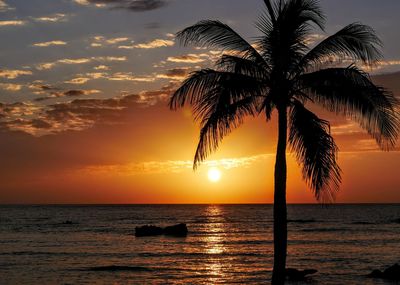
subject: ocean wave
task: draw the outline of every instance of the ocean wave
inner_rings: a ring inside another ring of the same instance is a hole
[[[287,222],[290,223],[313,223],[320,222],[314,219],[288,219]]]
[[[109,266],[99,266],[84,268],[80,270],[85,271],[104,271],[108,272],[127,271],[131,271],[129,272],[135,271],[133,272],[142,271],[152,271],[152,269],[146,267],[134,266],[125,266],[115,265],[111,265]]]
[[[301,229],[302,232],[334,232],[347,231],[351,231],[351,229],[345,228],[309,228],[305,229]]]
[[[370,222],[362,221],[354,221],[356,222],[352,222],[349,224],[358,225],[374,225],[379,223]]]
[[[224,257],[264,257],[268,255],[266,254],[265,254],[257,252],[231,252],[225,251],[223,252],[160,252],[156,253],[148,252],[139,253],[138,256],[141,257],[160,257],[158,258],[165,257],[209,257],[213,256]]]

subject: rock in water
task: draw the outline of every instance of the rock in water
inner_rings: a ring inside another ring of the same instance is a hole
[[[164,228],[164,234],[167,235],[179,237],[186,237],[188,233],[188,230],[186,224],[182,223],[180,224],[175,225],[171,226],[168,226]]]
[[[299,270],[292,268],[287,268],[285,273],[287,278],[292,281],[302,281],[306,279],[307,275],[309,275],[317,273],[318,271],[314,269]]]
[[[150,236],[165,235],[179,237],[186,237],[188,233],[188,230],[186,224],[182,223],[180,224],[174,225],[163,228],[151,225],[147,225],[135,228],[135,236],[138,237]]]
[[[396,264],[393,265],[384,270],[383,272],[379,270],[374,270],[369,274],[366,276],[372,278],[376,278],[392,280],[400,281],[400,265],[396,263]]]
[[[372,278],[383,278],[382,275],[383,277],[383,273],[379,270],[376,269],[374,270],[369,274],[368,273],[367,277]]]
[[[155,226],[151,225],[146,225],[144,226],[135,228],[135,235],[136,237],[153,236],[162,235],[163,233],[163,229],[160,227]]]
[[[393,265],[384,270],[383,274],[384,278],[392,280],[400,280],[400,265],[398,265],[397,263]]]

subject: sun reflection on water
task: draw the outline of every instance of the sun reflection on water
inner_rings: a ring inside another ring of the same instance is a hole
[[[223,279],[225,275],[223,271],[224,267],[224,263],[223,258],[221,254],[226,251],[224,244],[226,230],[224,226],[224,219],[220,205],[211,205],[206,208],[206,211],[205,215],[207,219],[206,228],[207,235],[204,239],[205,245],[205,252],[209,255],[208,262],[206,266],[207,271],[209,276],[208,281],[212,284],[218,281],[218,279]]]

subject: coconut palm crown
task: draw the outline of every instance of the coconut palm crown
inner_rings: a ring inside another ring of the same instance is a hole
[[[399,129],[399,103],[390,91],[373,83],[368,74],[356,66],[374,66],[382,57],[380,50],[382,43],[371,27],[358,23],[351,24],[311,47],[307,45],[314,28],[324,29],[325,18],[317,0],[282,0],[274,2],[265,0],[265,11],[255,24],[261,35],[251,44],[227,25],[215,20],[204,20],[177,33],[177,38],[182,44],[221,49],[225,52],[216,63],[214,69],[204,69],[194,72],[183,82],[170,99],[170,108],[175,110],[187,104],[191,105],[194,116],[201,128],[199,141],[194,158],[194,168],[216,149],[223,138],[243,123],[245,117],[263,115],[269,121],[275,109],[278,115],[278,138],[275,171],[274,202],[274,267],[272,284],[283,284],[286,260],[287,240],[286,195],[286,151],[288,143],[302,169],[303,178],[319,201],[332,201],[341,181],[341,170],[337,163],[338,148],[330,132],[330,124],[309,110],[307,103],[317,104],[328,110],[355,120],[373,137],[382,149],[388,150],[395,146]]]

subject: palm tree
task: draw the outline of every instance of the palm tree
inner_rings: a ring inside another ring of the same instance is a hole
[[[226,51],[216,63],[215,69],[203,69],[192,73],[170,98],[170,108],[174,110],[187,104],[192,106],[193,113],[201,128],[199,141],[194,158],[194,170],[211,152],[216,150],[221,140],[243,122],[245,116],[265,115],[267,121],[271,120],[272,112],[276,109],[278,116],[278,138],[274,180],[274,261],[272,284],[284,284],[287,249],[286,162],[286,150],[289,145],[302,169],[303,177],[318,201],[332,201],[341,181],[341,170],[337,163],[337,147],[330,133],[330,124],[309,110],[309,102],[318,104],[328,110],[355,120],[373,137],[382,149],[387,150],[395,146],[399,129],[398,102],[392,94],[383,88],[372,83],[368,75],[356,66],[361,64],[371,66],[381,59],[381,42],[371,27],[358,23],[349,25],[310,48],[307,44],[314,26],[324,29],[324,16],[317,0],[281,0],[273,3],[269,0],[264,0],[265,10],[255,25],[262,34],[252,45],[227,25],[215,20],[204,20],[177,33],[177,37],[183,45],[191,45],[219,48]]]

